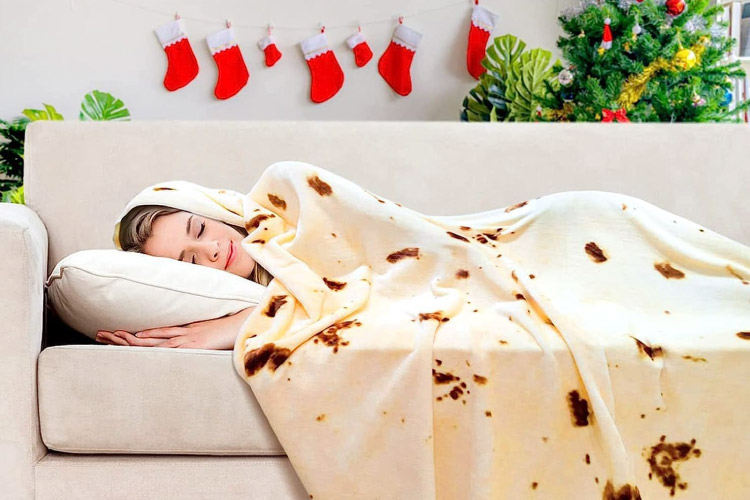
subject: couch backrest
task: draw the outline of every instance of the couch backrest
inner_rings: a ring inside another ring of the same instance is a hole
[[[338,173],[377,194],[430,215],[464,214],[489,210],[553,192],[591,189],[619,192],[638,197],[750,246],[750,127],[741,125],[595,124],[471,124],[452,122],[217,122],[136,121],[127,123],[37,122],[30,125],[26,139],[25,193],[27,204],[39,214],[49,231],[49,271],[65,255],[85,248],[112,248],[112,225],[127,201],[144,187],[165,180],[184,179],[212,187],[248,192],[266,166],[280,160],[302,160]]]

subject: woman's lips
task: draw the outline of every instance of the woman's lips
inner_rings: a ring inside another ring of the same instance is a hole
[[[233,242],[230,241],[229,249],[228,254],[227,261],[225,265],[224,269],[227,269],[233,258],[234,254],[234,249]]]

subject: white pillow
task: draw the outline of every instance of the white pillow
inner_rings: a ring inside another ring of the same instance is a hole
[[[258,304],[267,287],[229,272],[167,258],[113,249],[96,249],[76,252],[62,259],[56,266],[46,283],[48,297],[60,318],[71,327],[94,339],[98,330],[123,330],[134,332],[152,328],[174,326],[221,317]]]

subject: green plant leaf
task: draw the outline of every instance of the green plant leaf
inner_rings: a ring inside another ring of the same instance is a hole
[[[63,116],[51,105],[44,103],[43,102],[44,110],[32,109],[25,109],[21,112],[31,121],[50,120],[55,121],[64,120]]]
[[[122,101],[105,92],[95,90],[85,96],[81,104],[81,111],[78,117],[82,120],[105,121],[124,121],[130,119],[130,114]]]
[[[554,74],[553,68],[550,64],[552,53],[543,49],[534,49],[522,54],[512,66],[508,81],[507,97],[511,100],[509,118],[516,121],[531,121],[536,120],[537,106],[541,104],[541,96],[546,96],[547,92],[546,82],[550,82]]]
[[[22,185],[17,188],[9,193],[9,199],[11,203],[23,204],[25,203],[24,194],[24,186]]]

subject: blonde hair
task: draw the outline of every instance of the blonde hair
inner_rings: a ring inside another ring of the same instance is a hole
[[[133,208],[121,221],[119,239],[121,247],[125,251],[141,253],[145,253],[145,245],[153,230],[153,223],[160,216],[167,215],[182,211],[179,209],[157,205],[146,205]],[[256,262],[249,279],[264,286],[269,284],[273,277],[266,269]],[[244,228],[228,224],[244,236],[248,234]]]

